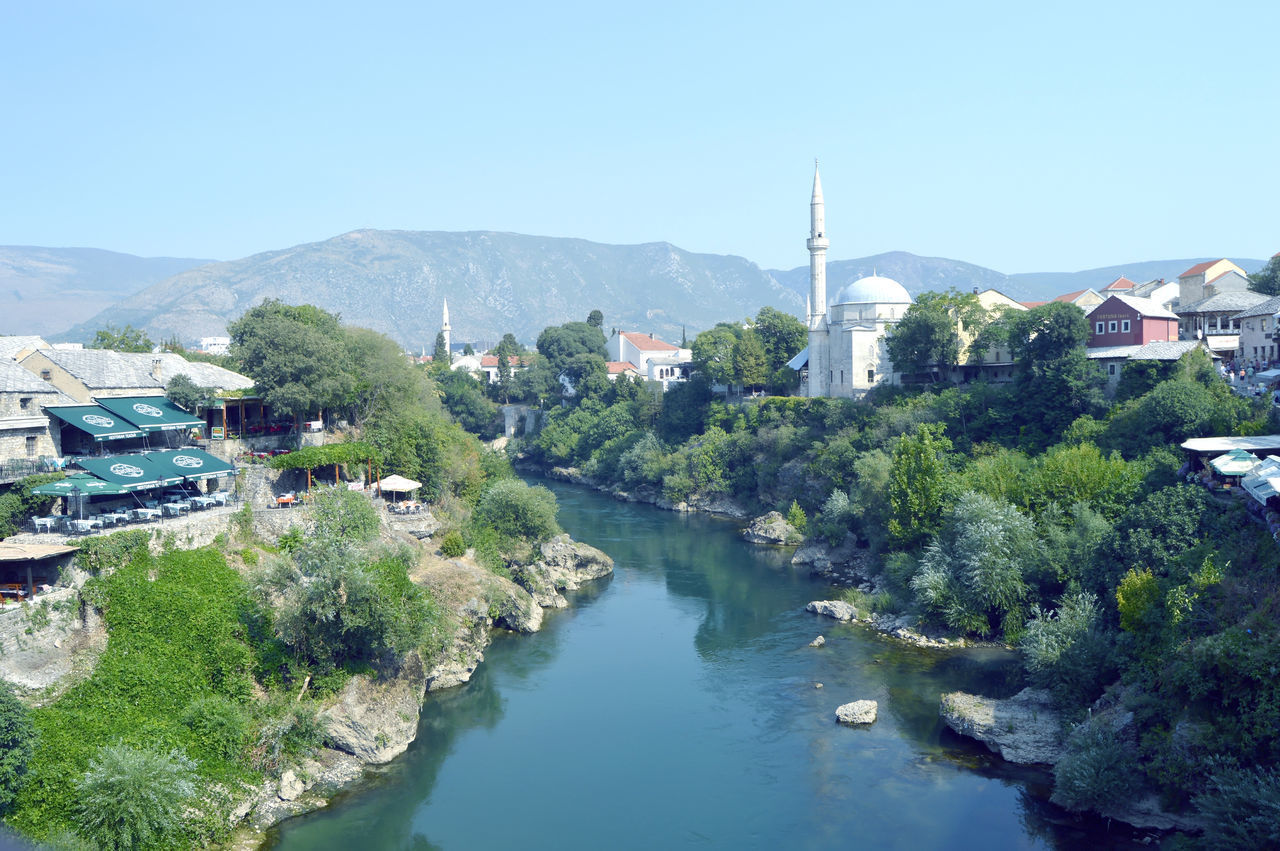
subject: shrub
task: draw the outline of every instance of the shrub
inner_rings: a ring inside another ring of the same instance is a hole
[[[1063,594],[1056,611],[1043,611],[1036,607],[1019,642],[1019,647],[1032,684],[1048,690],[1060,706],[1082,706],[1095,701],[1108,680],[1116,675],[1116,670],[1109,641],[1099,630],[1100,612],[1096,598],[1090,593]]]
[[[473,520],[476,524],[491,527],[500,535],[507,538],[522,538],[538,544],[560,532],[556,520],[557,506],[554,494],[543,486],[532,487],[517,479],[497,481],[484,492],[474,511]]]
[[[83,568],[91,573],[98,574],[109,573],[120,568],[148,549],[151,533],[140,530],[129,530],[102,536],[94,536],[85,538],[78,542],[77,563]]]
[[[1206,791],[1194,798],[1194,804],[1204,821],[1204,839],[1207,847],[1227,849],[1252,849],[1280,847],[1280,773],[1276,769],[1259,767],[1244,769],[1220,765],[1211,776]]]
[[[852,516],[850,501],[846,493],[836,489],[826,499],[814,524],[814,533],[823,538],[832,546],[840,545],[849,532],[849,521]]]
[[[36,731],[26,707],[19,701],[8,683],[0,682],[0,813],[6,811],[12,803],[16,793],[25,780],[26,768],[35,745]]]
[[[807,525],[807,518],[803,508],[799,505],[797,501],[793,500],[787,512],[786,518],[788,523],[802,535],[805,533]]]
[[[102,747],[77,785],[76,819],[83,835],[95,841],[103,849],[127,849],[168,844],[181,830],[183,809],[195,793],[194,774],[196,764],[176,749],[166,754],[116,743]]]
[[[314,490],[311,502],[316,537],[322,541],[367,542],[376,536],[380,527],[379,515],[369,499],[362,493],[336,487],[328,487]]]
[[[457,530],[451,530],[443,536],[440,545],[441,553],[448,558],[456,558],[464,555],[467,548],[461,532]]]
[[[1064,754],[1054,768],[1054,788],[1051,801],[1070,810],[1098,810],[1103,807],[1113,807],[1124,804],[1134,796],[1136,789],[1135,779],[1139,771],[1135,754],[1131,746],[1123,740],[1106,720],[1094,719],[1076,728],[1068,739]]]
[[[222,695],[207,695],[194,700],[183,713],[182,722],[192,733],[202,745],[205,751],[232,760],[243,751],[246,741],[248,719],[238,703]]]
[[[294,553],[301,549],[304,543],[304,536],[302,530],[296,526],[291,526],[285,533],[280,536],[277,543],[279,548],[286,553]]]
[[[311,755],[323,742],[324,728],[311,704],[298,704],[286,699],[273,701],[267,708],[267,717],[261,724],[257,737],[251,750],[251,760],[259,770],[277,775],[281,772],[288,758]]]

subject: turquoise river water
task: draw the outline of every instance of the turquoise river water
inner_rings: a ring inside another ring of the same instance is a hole
[[[1013,655],[993,648],[944,653],[903,647],[860,628],[805,613],[806,602],[831,596],[831,589],[788,564],[790,552],[743,543],[737,524],[618,502],[587,490],[551,484],[560,499],[562,526],[577,539],[601,548],[616,560],[615,575],[571,596],[569,609],[549,612],[542,631],[530,636],[498,634],[470,684],[427,697],[418,737],[406,754],[323,811],[287,822],[271,834],[270,846],[281,851],[356,849],[946,848],[1003,849],[1126,846],[1128,838],[1069,825],[1045,799],[1047,778],[1039,772],[1013,769],[943,727],[936,716],[940,692],[961,689],[1006,696],[1020,687]],[[858,698],[879,700],[878,722],[861,730],[836,725],[835,707]],[[807,646],[818,633],[827,637],[825,648]]]

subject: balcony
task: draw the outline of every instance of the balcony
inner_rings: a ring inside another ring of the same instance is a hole
[[[41,457],[39,458],[31,458],[9,459],[0,461],[0,484],[8,484],[29,476],[44,473],[56,472],[62,468],[56,459]]]

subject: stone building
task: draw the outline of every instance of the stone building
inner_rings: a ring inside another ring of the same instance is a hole
[[[1088,348],[1137,345],[1161,341],[1174,341],[1178,339],[1178,318],[1174,313],[1147,299],[1114,293],[1089,313],[1090,336],[1086,344]]]
[[[1275,362],[1280,353],[1277,342],[1280,337],[1280,295],[1260,302],[1256,305],[1233,316],[1231,320],[1239,329],[1239,335],[1236,356],[1247,361],[1266,361]]]
[[[253,387],[254,382],[246,376],[209,363],[189,361],[175,353],[127,353],[98,349],[65,350],[40,349],[25,353],[19,362],[21,366],[77,402],[87,403],[96,398],[150,395],[163,395],[165,386],[177,374],[186,374],[196,385],[222,391],[243,391]]]
[[[57,429],[50,426],[50,420],[42,407],[70,403],[71,399],[12,361],[0,359],[0,483],[7,483],[43,470],[49,460],[61,456],[61,446]],[[42,466],[41,458],[47,460]]]
[[[829,243],[825,233],[825,204],[816,163],[811,202],[811,232],[806,244],[810,254],[810,290],[807,322],[809,346],[788,363],[792,368],[801,370],[803,375],[802,394],[811,397],[859,398],[877,384],[898,383],[901,377],[895,372],[887,351],[886,338],[913,302],[905,288],[896,281],[875,274],[850,282],[828,303],[826,292],[826,254]]]

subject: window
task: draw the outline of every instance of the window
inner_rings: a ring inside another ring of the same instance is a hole
[[[1130,320],[1123,320],[1121,323],[1121,331],[1126,333],[1130,331]]]
[[[1104,324],[1101,320],[1096,323],[1095,333],[1100,334],[1104,334]]]
[[[51,381],[51,370],[45,369],[40,371],[40,375],[41,379],[47,381]]]
[[[37,436],[26,436],[26,454],[28,458],[33,458],[36,454]]]
[[[840,384],[843,385],[844,381],[844,374],[842,369],[840,372]]]
[[[1108,365],[1108,374],[1114,376],[1116,373],[1116,364],[1112,363]]]
[[[20,400],[20,408],[23,410],[29,410],[32,399],[31,397],[21,397]]]
[[[875,370],[871,367],[867,372],[867,382],[870,384],[875,382]]]
[[[1113,333],[1117,331],[1117,322],[1113,320],[1108,323],[1108,332]]]

